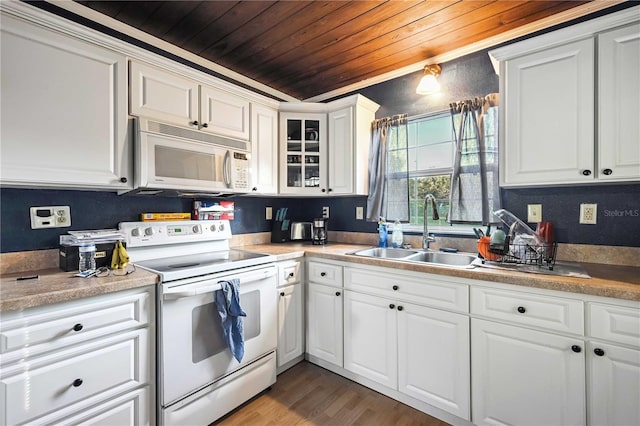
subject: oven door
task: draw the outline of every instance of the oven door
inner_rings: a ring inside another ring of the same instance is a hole
[[[276,267],[271,265],[243,269],[232,273],[223,273],[183,280],[179,282],[163,284],[160,307],[160,378],[162,385],[162,405],[165,407],[266,354],[275,350],[277,343],[277,322]],[[222,337],[221,321],[215,305],[214,292],[220,289],[219,281],[238,278],[240,282],[240,305],[247,315],[243,319],[245,352],[241,364],[236,361]]]

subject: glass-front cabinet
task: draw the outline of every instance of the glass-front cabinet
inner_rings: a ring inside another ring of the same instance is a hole
[[[304,113],[281,113],[281,168],[280,192],[291,194],[321,194],[326,191],[327,168],[326,159],[327,151],[326,114]]]

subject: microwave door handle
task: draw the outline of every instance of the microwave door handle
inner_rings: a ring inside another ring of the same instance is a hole
[[[225,155],[224,159],[223,170],[223,174],[224,182],[227,187],[231,187],[231,152],[232,151],[228,150]]]

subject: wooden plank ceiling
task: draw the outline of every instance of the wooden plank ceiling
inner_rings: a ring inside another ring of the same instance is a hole
[[[77,1],[92,9],[299,99],[305,99],[328,92],[420,62],[581,5],[588,1],[467,1],[395,1]]]

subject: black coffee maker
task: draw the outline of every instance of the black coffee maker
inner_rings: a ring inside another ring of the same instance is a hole
[[[326,218],[317,218],[313,219],[312,240],[312,245],[324,245],[328,243],[327,220]]]

